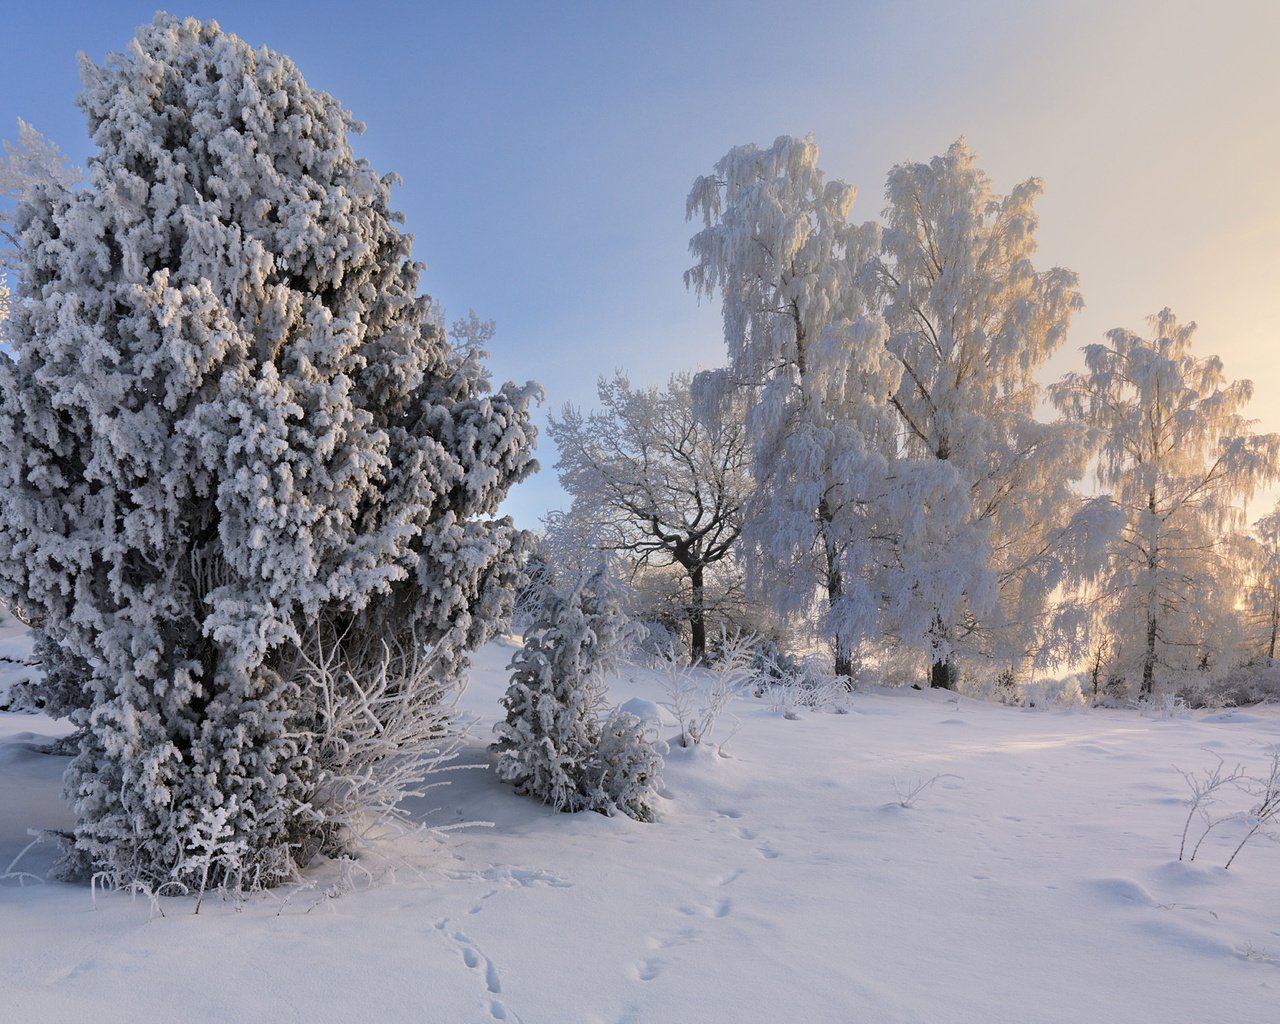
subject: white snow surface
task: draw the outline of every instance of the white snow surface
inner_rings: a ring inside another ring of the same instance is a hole
[[[335,864],[313,868],[311,884],[235,901],[207,896],[197,916],[190,898],[149,899],[9,876],[0,885],[0,1019],[10,1022],[259,1021],[347,1022],[884,1022],[1274,1022],[1280,999],[1280,846],[1255,839],[1224,872],[1240,826],[1211,835],[1194,864],[1176,860],[1188,793],[1175,767],[1200,771],[1221,757],[1259,773],[1280,743],[1280,708],[1263,707],[1161,720],[1126,711],[1027,711],[934,692],[905,689],[854,693],[846,715],[803,711],[792,721],[747,696],[732,706],[742,725],[724,748],[670,749],[658,824],[554,811],[513,793],[486,768],[458,772],[423,805],[423,819],[437,826],[468,819],[493,825],[404,840],[361,862],[379,881],[326,898],[340,878]],[[67,729],[40,716],[0,713],[0,871],[28,844],[27,830],[70,825],[59,791],[64,759],[34,749]],[[500,641],[480,651],[461,705],[478,719],[464,759],[482,764],[513,647]],[[614,701],[664,699],[655,673],[627,666],[609,682]],[[12,869],[42,874],[54,853],[40,843]],[[898,794],[937,776],[907,808]],[[0,640],[21,649],[12,621]]]

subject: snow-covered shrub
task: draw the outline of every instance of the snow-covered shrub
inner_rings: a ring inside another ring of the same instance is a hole
[[[83,189],[36,184],[16,211],[19,274],[6,335],[14,357],[0,359],[0,596],[39,626],[66,661],[53,678],[74,723],[87,727],[65,782],[77,819],[65,871],[151,889],[273,883],[331,844],[349,810],[325,795],[325,744],[372,741],[379,727],[375,715],[360,736],[329,735],[309,631],[317,626],[360,642],[338,646],[328,676],[343,700],[359,706],[385,652],[431,651],[433,684],[412,693],[391,681],[405,712],[436,728],[439,696],[453,685],[468,649],[486,640],[508,613],[526,539],[496,510],[511,485],[531,472],[530,386],[493,389],[476,346],[451,347],[429,298],[417,294],[420,271],[390,203],[392,182],[354,156],[347,136],[360,127],[333,98],[309,88],[288,58],[246,44],[212,24],[160,15],[101,68],[82,60],[84,109],[95,146]],[[377,777],[388,763],[374,759],[359,769]]]
[[[591,802],[592,808],[610,815],[621,813],[640,821],[654,821],[653,803],[657,788],[662,785],[661,774],[663,763],[649,726],[637,716],[619,709],[611,713],[601,728],[594,764],[595,779]]]
[[[960,694],[978,700],[996,701],[1017,708],[1034,708],[1042,711],[1051,708],[1081,708],[1087,706],[1088,701],[1080,687],[1081,675],[1021,678],[1011,669],[1007,668],[999,672],[983,671],[979,666],[967,665],[960,681]]]
[[[791,654],[780,651],[776,641],[765,639],[754,644],[751,651],[750,668],[757,681],[757,686],[790,679],[800,675],[803,670],[801,659]]]
[[[1043,710],[1055,708],[1077,708],[1086,706],[1086,701],[1080,687],[1078,678],[1073,676],[1065,678],[1032,679],[1016,684],[1013,689],[1013,699],[1005,701],[1019,706]]]
[[[316,725],[300,738],[303,752],[314,766],[305,811],[315,819],[317,848],[352,852],[385,834],[402,834],[418,828],[401,805],[407,797],[423,797],[429,789],[443,784],[439,776],[455,758],[460,742],[454,722],[454,699],[458,692],[437,663],[436,650],[410,637],[404,643],[350,630],[343,635],[323,621],[307,631],[299,651],[302,692],[313,707],[308,716]]]
[[[1235,666],[1218,673],[1188,672],[1176,680],[1176,691],[1194,708],[1218,708],[1280,701],[1280,663],[1268,664],[1264,662]]]
[[[1185,699],[1179,694],[1166,692],[1157,694],[1149,698],[1140,698],[1138,703],[1139,711],[1143,716],[1164,720],[1189,717],[1189,708]]]
[[[1240,764],[1229,770],[1219,756],[1216,765],[1197,774],[1180,770],[1192,793],[1188,813],[1183,829],[1179,852],[1180,862],[1186,856],[1191,822],[1197,815],[1201,821],[1201,833],[1191,849],[1187,860],[1195,861],[1202,845],[1212,832],[1221,826],[1239,822],[1244,830],[1242,836],[1225,862],[1224,869],[1228,869],[1244,847],[1257,835],[1280,841],[1280,769],[1280,753],[1273,752],[1265,773],[1259,776],[1248,776]],[[1257,801],[1245,810],[1220,814],[1216,809],[1220,791],[1234,788]]]
[[[802,658],[779,651],[775,641],[759,641],[753,646],[749,664],[753,681],[752,692],[755,697],[767,699],[771,709],[789,719],[795,719],[800,709],[845,711],[850,682],[849,678],[834,675],[819,658]]]
[[[752,681],[751,654],[754,638],[741,636],[730,638],[722,636],[718,645],[718,656],[715,669],[707,669],[688,665],[673,655],[656,665],[668,700],[661,705],[675,716],[680,726],[680,742],[682,747],[689,747],[710,739],[719,720],[729,705]]]
[[[662,665],[666,659],[674,656],[687,661],[688,653],[680,634],[665,623],[658,621],[644,621],[640,625],[641,634],[636,644],[634,654],[643,663],[652,666]]]
[[[630,812],[644,802],[636,793],[646,760],[644,750],[628,750],[626,745],[642,734],[633,716],[614,716],[615,734],[602,740],[603,677],[614,668],[635,633],[625,608],[625,591],[607,563],[576,584],[566,595],[551,588],[538,599],[541,617],[526,633],[524,647],[513,654],[511,681],[502,701],[507,716],[494,727],[499,739],[492,745],[498,777],[513,784],[519,793],[528,794],[561,811],[601,810]],[[609,752],[609,766],[601,762],[602,741]]]

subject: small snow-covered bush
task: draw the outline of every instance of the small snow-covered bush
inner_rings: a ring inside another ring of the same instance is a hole
[[[1280,663],[1269,664],[1261,662],[1232,667],[1216,673],[1194,671],[1183,673],[1175,682],[1176,691],[1194,708],[1219,708],[1280,701]]]
[[[626,711],[615,710],[602,725],[593,767],[596,777],[591,800],[592,809],[611,815],[621,813],[640,821],[654,821],[654,795],[662,784],[661,773],[663,762],[649,727],[643,720]]]
[[[765,639],[754,644],[751,650],[750,669],[760,685],[786,680],[800,675],[805,668],[800,658],[781,651],[776,641]]]
[[[1250,777],[1240,765],[1228,770],[1224,761],[1219,757],[1215,766],[1200,773],[1181,772],[1191,791],[1189,811],[1183,827],[1178,859],[1195,861],[1204,842],[1218,827],[1237,822],[1243,827],[1243,834],[1224,863],[1224,869],[1228,869],[1245,846],[1257,835],[1280,842],[1280,752],[1273,752],[1264,775]],[[1221,791],[1233,788],[1256,800],[1248,809],[1225,813],[1215,811]],[[1191,823],[1197,816],[1201,822],[1201,834],[1186,856]]]
[[[1190,710],[1186,701],[1181,695],[1174,693],[1159,693],[1149,699],[1140,699],[1138,703],[1139,711],[1143,716],[1163,720],[1188,717]]]
[[[1071,676],[1063,679],[1052,678],[1028,681],[1020,685],[1023,706],[1040,709],[1063,708],[1078,708],[1086,706],[1087,702],[1080,688],[1078,677]]]
[[[441,775],[456,757],[461,738],[456,731],[454,701],[457,694],[438,664],[437,650],[410,637],[400,644],[350,629],[343,635],[324,622],[309,630],[299,654],[298,675],[313,706],[314,729],[300,736],[301,749],[314,765],[313,783],[303,806],[315,824],[317,848],[332,856],[349,854],[386,834],[399,835],[419,829],[403,808],[405,798],[424,796],[428,790],[444,784]]]
[[[621,654],[634,637],[634,629],[625,611],[625,592],[606,563],[563,595],[551,585],[538,597],[539,619],[532,623],[523,647],[512,656],[512,678],[502,701],[507,717],[495,726],[496,773],[520,793],[530,795],[560,811],[597,810],[608,815],[619,811],[647,821],[653,817],[647,787],[655,786],[661,762],[636,716],[618,712],[602,723],[603,676],[614,669]]]
[[[774,642],[766,641],[755,645],[751,653],[750,669],[753,677],[753,696],[767,700],[772,709],[793,720],[801,709],[845,711],[849,692],[848,679],[831,674],[827,665],[817,658],[801,658],[781,652]]]
[[[1079,708],[1087,706],[1087,700],[1081,690],[1078,676],[1019,680],[1008,670],[995,676],[967,675],[961,688],[962,694],[979,699],[994,700],[1010,706],[1041,710],[1056,708]]]
[[[665,663],[666,659],[677,656],[686,660],[688,656],[687,649],[679,633],[660,620],[640,623],[641,634],[635,646],[635,655],[640,662],[650,666],[658,666]]]
[[[709,740],[719,720],[735,697],[749,685],[752,678],[751,659],[752,638],[739,636],[731,639],[723,636],[718,646],[719,654],[715,668],[700,668],[688,665],[673,655],[657,666],[667,698],[662,705],[674,715],[680,726],[680,744],[686,748]]]

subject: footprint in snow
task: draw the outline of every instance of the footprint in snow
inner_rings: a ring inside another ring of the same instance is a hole
[[[646,941],[650,948],[657,949],[669,949],[692,943],[699,937],[700,931],[695,927],[685,927],[677,929],[656,933],[650,936]]]
[[[465,967],[483,975],[485,986],[490,997],[487,1004],[490,1015],[494,1020],[514,1020],[519,1022],[519,1017],[512,1013],[501,999],[497,998],[502,992],[501,976],[494,962],[462,931],[447,931],[448,918],[443,918],[434,923],[436,930],[458,948]]]
[[[636,980],[643,982],[649,982],[655,980],[661,973],[666,963],[659,958],[651,957],[638,964],[633,968]]]
[[[685,904],[678,908],[679,912],[687,916],[695,916],[712,917],[717,919],[727,917],[732,911],[732,900],[726,897],[706,904]]]

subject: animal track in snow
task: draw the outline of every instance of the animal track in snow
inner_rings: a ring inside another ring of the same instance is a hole
[[[436,930],[448,941],[457,947],[461,955],[464,966],[483,975],[485,986],[490,997],[486,1005],[493,1020],[514,1020],[518,1023],[520,1018],[512,1012],[498,996],[502,993],[501,974],[494,962],[462,931],[448,931],[448,918],[443,918],[434,923]]]
[[[737,867],[709,878],[707,882],[706,899],[694,899],[676,906],[674,911],[688,918],[724,919],[733,912],[734,903],[730,897],[714,895],[733,885],[749,871],[747,867]],[[644,941],[650,950],[665,951],[698,942],[704,933],[702,927],[692,924],[677,928],[651,932]],[[633,980],[646,983],[656,980],[668,965],[669,961],[661,956],[649,956],[630,964],[629,973]],[[749,840],[754,839],[756,833],[744,828],[735,829],[737,837]],[[767,858],[778,856],[778,852],[768,847],[760,847],[756,852]],[[742,814],[735,810],[723,810],[718,812],[722,818],[736,819]]]
[[[572,888],[575,883],[542,869],[503,865],[492,865],[481,871],[446,871],[446,876],[454,880],[467,881],[481,880],[493,883],[499,883],[499,887],[491,889],[484,893],[468,911],[468,915],[475,915],[481,912],[486,901],[498,895],[516,890],[541,887],[560,888]]]
[[[697,939],[700,933],[696,927],[684,927],[668,931],[656,933],[648,937],[647,944],[654,949],[668,949],[692,943]]]
[[[679,912],[687,916],[695,916],[712,917],[717,919],[727,917],[732,911],[732,900],[726,897],[707,903],[686,903],[679,907]]]

